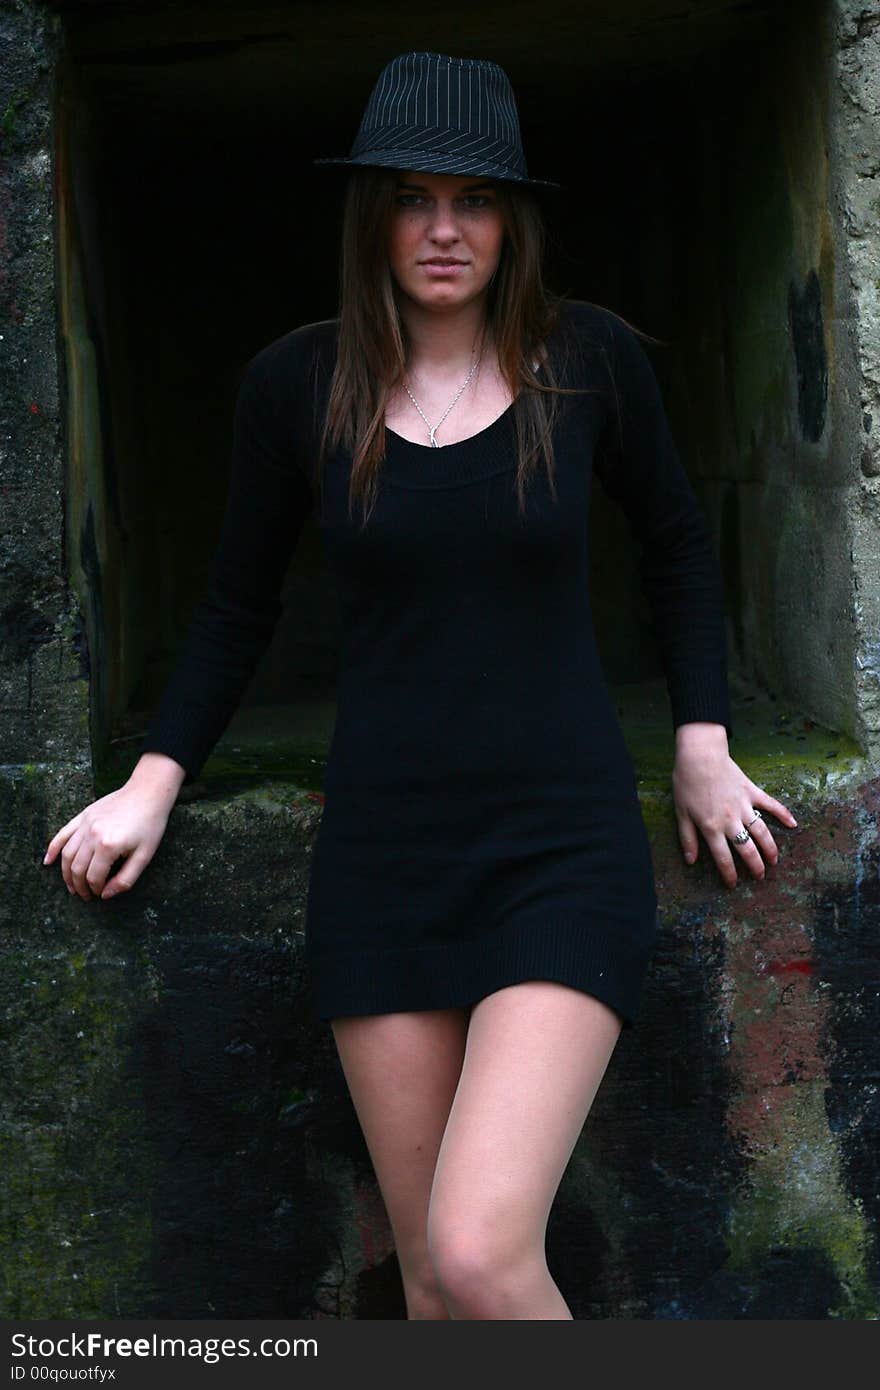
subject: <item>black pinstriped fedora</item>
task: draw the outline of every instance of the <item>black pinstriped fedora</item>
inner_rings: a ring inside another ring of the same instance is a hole
[[[408,52],[392,58],[383,69],[370,96],[349,156],[314,159],[315,164],[377,166],[435,173],[476,174],[538,188],[561,188],[556,181],[528,177],[514,92],[506,72],[490,60],[454,57],[430,52]]]

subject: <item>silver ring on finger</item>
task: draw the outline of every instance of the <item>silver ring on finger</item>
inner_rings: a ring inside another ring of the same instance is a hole
[[[754,821],[759,819],[763,819],[762,813],[758,809],[752,808],[755,810],[755,814],[751,821],[747,823],[749,827]]]
[[[732,839],[733,843],[741,845],[747,842],[752,838],[748,830],[744,826],[735,836],[729,837]]]

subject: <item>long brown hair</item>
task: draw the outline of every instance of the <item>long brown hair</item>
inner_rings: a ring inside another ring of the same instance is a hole
[[[318,453],[318,476],[327,451],[343,445],[352,457],[349,510],[356,496],[362,497],[365,523],[375,502],[378,473],[385,455],[385,411],[390,394],[404,381],[406,366],[406,331],[397,306],[387,246],[399,170],[365,167],[350,172],[344,202],[339,279],[339,323],[338,348]],[[521,510],[528,484],[541,456],[546,464],[551,491],[555,497],[553,433],[561,395],[580,394],[580,389],[561,385],[562,370],[544,346],[557,323],[563,296],[554,293],[544,284],[543,267],[546,236],[543,211],[531,190],[499,181],[494,186],[505,221],[505,235],[498,268],[487,290],[487,328],[494,338],[500,370],[512,393],[517,446],[517,492]]]

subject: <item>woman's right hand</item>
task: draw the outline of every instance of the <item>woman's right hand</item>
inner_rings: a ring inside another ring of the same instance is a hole
[[[184,768],[169,756],[156,752],[143,753],[129,779],[123,786],[88,805],[61,828],[50,841],[43,862],[50,865],[60,853],[62,875],[69,890],[89,902],[94,896],[106,899],[130,889],[152,858],[162,839],[169,817],[186,774]],[[108,874],[118,860],[123,860],[109,881]]]

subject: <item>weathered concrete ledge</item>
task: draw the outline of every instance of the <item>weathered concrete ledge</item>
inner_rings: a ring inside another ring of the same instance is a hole
[[[32,766],[3,774],[4,818],[17,827],[15,851],[1,871],[13,888],[4,909],[3,1013],[10,1038],[0,1076],[8,1098],[3,1142],[13,1180],[6,1193],[6,1309],[15,1316],[402,1316],[391,1237],[329,1035],[310,1015],[302,952],[302,920],[310,854],[321,813],[320,793],[265,779],[229,790],[225,770],[176,807],[157,855],[131,893],[105,904],[68,896],[57,868],[39,864],[50,831],[88,800],[86,779]],[[563,1183],[548,1242],[549,1257],[582,1316],[725,1317],[790,1315],[876,1317],[876,1193],[872,1179],[878,1119],[869,1049],[879,1000],[877,784],[848,742],[820,730],[772,738],[763,737],[733,754],[747,774],[796,813],[798,831],[771,824],[781,857],[761,884],[742,874],[736,890],[724,888],[703,844],[697,866],[684,866],[659,750],[640,793],[654,853],[665,934],[650,971],[640,1027],[622,1040]]]

